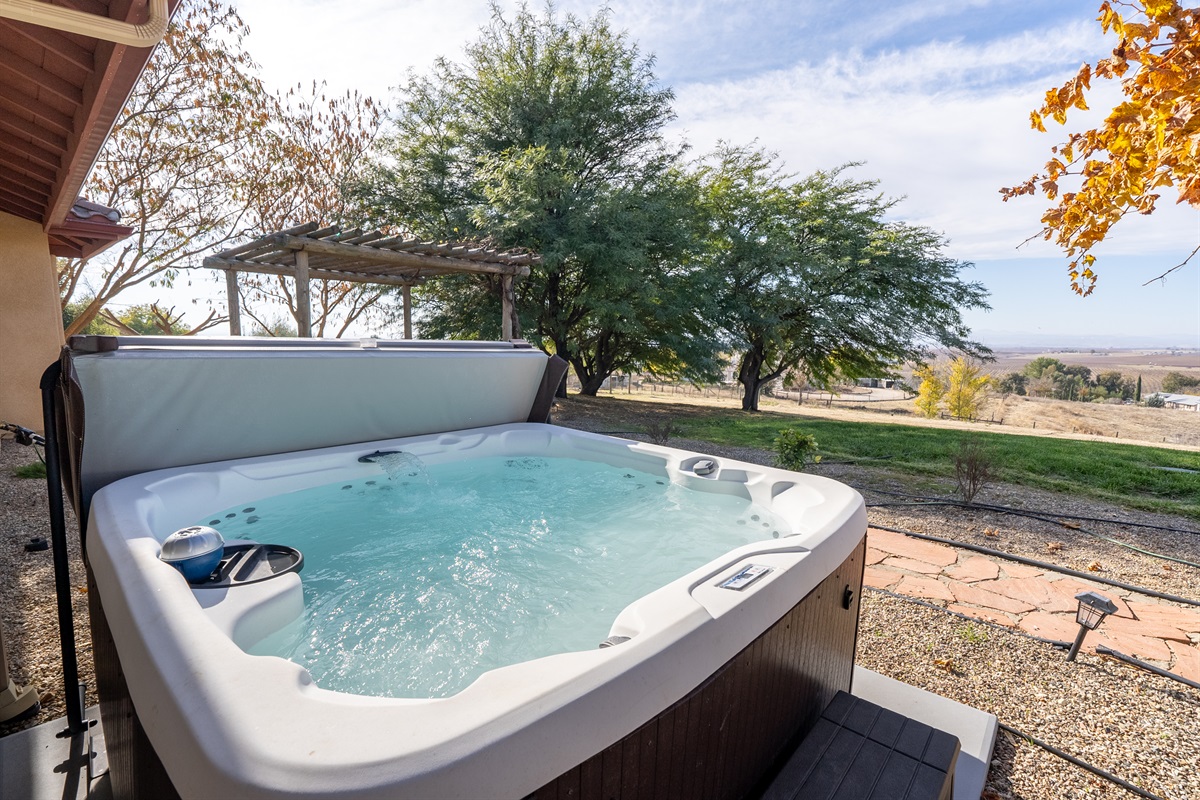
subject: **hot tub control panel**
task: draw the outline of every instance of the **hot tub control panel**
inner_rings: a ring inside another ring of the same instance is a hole
[[[750,564],[731,577],[718,584],[720,588],[740,591],[772,571],[772,568],[762,565]]]

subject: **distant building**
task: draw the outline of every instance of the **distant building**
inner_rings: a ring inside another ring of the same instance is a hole
[[[1194,411],[1200,411],[1200,396],[1192,395],[1164,393],[1165,392],[1157,392],[1150,396],[1162,397],[1166,408],[1184,409]]]

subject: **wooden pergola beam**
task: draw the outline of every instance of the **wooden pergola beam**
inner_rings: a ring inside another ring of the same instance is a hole
[[[530,271],[528,264],[489,263],[461,258],[429,255],[378,247],[353,245],[284,234],[276,234],[269,238],[281,248],[338,256],[356,260],[440,272],[465,272],[483,274],[528,275]]]
[[[344,230],[338,225],[324,226],[311,222],[265,236],[205,258],[202,267],[226,271],[232,334],[237,335],[240,329],[237,276],[239,272],[276,275],[291,278],[295,283],[296,317],[300,336],[311,336],[311,280],[316,280],[402,287],[404,338],[412,338],[412,305],[411,288],[433,277],[452,274],[496,275],[501,277],[502,337],[507,340],[520,335],[515,309],[514,279],[531,274],[531,264],[540,262],[536,254],[501,252],[483,243],[426,241],[403,235],[389,236],[377,230],[364,233],[362,227]]]
[[[325,269],[309,268],[309,278],[351,283],[367,283],[402,287],[421,284],[424,276],[405,277],[401,276],[347,272]],[[228,271],[278,275],[288,277],[294,277],[296,273],[295,267],[255,262],[245,262],[215,257],[207,257],[202,264],[203,267]]]

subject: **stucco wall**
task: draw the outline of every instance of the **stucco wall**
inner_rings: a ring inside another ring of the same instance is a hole
[[[57,356],[64,341],[54,262],[49,250],[47,237],[39,224],[0,212],[0,419],[41,430],[41,403],[38,385],[42,372]]]

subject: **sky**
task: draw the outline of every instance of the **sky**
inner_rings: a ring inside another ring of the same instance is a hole
[[[1088,299],[1071,293],[1061,252],[1034,236],[1047,202],[1034,197],[1001,203],[999,188],[1024,181],[1044,163],[1068,131],[1093,126],[1120,96],[1117,88],[1101,81],[1089,102],[1094,110],[1044,134],[1029,129],[1029,114],[1047,90],[1112,51],[1095,20],[1099,0],[975,0],[817,3],[810,0],[611,0],[611,23],[655,61],[655,75],[676,93],[670,134],[700,156],[722,140],[738,144],[754,142],[779,154],[789,171],[802,174],[857,161],[852,177],[879,180],[882,193],[900,199],[891,216],[944,234],[950,256],[975,265],[966,274],[991,291],[991,312],[967,311],[966,320],[989,345],[1038,344],[1200,347],[1200,259],[1162,281],[1141,285],[1178,263],[1200,243],[1200,212],[1164,196],[1154,216],[1123,221],[1097,251],[1099,286]],[[486,0],[359,0],[353,4],[314,0],[233,0],[252,31],[245,44],[272,88],[323,80],[334,93],[353,89],[388,102],[409,71],[425,74],[439,55],[456,60],[492,14]],[[600,4],[559,0],[558,12],[590,16]],[[193,274],[191,291],[207,291],[216,277]],[[511,13],[516,3],[504,0],[497,7]]]

